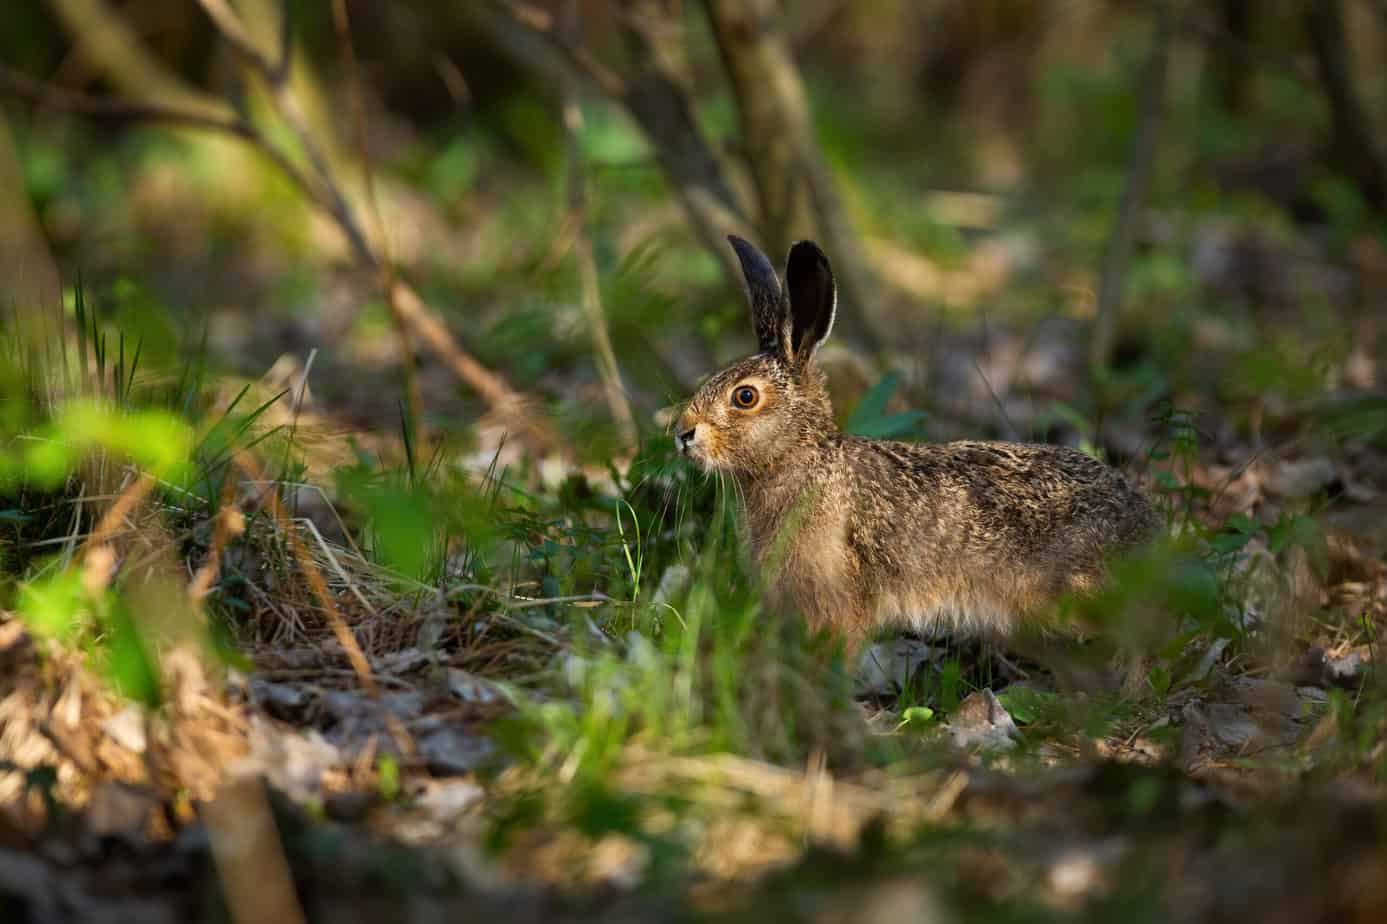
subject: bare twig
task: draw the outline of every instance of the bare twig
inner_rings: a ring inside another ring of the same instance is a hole
[[[622,0],[621,33],[632,60],[633,73],[628,83],[628,91],[621,101],[648,137],[671,187],[679,196],[699,238],[718,259],[728,277],[739,289],[743,281],[740,266],[726,241],[728,233],[746,234],[752,230],[751,209],[736,193],[725,166],[698,123],[690,77],[679,66],[681,48],[673,47],[680,34],[660,23],[657,11],[651,9],[652,0]]]
[[[111,507],[107,509],[86,542],[87,553],[107,545],[123,519],[135,510],[157,483],[151,474],[144,472],[121,493]]]
[[[273,82],[280,83],[288,80],[292,58],[292,41],[293,37],[292,20],[289,8],[289,0],[280,0],[279,7],[279,32],[277,38],[277,54],[271,73]]]
[[[49,0],[48,4],[72,35],[76,49],[81,58],[103,72],[115,85],[122,95],[138,100],[214,116],[227,116],[233,108],[226,101],[193,87],[151,55],[143,42],[127,21],[104,0]]]
[[[728,232],[753,236],[745,205],[740,201],[715,150],[699,127],[686,75],[680,73],[668,51],[669,36],[651,28],[650,20],[631,10],[642,0],[624,0],[621,33],[632,59],[630,76],[617,76],[594,58],[589,51],[557,30],[552,16],[529,5],[511,0],[488,0],[471,8],[477,19],[506,51],[528,66],[559,83],[584,82],[626,110],[651,143],[671,190],[677,195],[695,233],[734,283],[741,282],[740,268],[725,239]]]
[[[496,416],[513,429],[532,450],[539,452],[553,448],[555,441],[547,426],[536,417],[530,403],[498,374],[487,369],[467,352],[408,284],[387,274],[388,289],[384,294],[396,318],[417,333],[427,345],[442,357],[460,378],[481,395]],[[324,154],[309,131],[306,118],[287,84],[274,85],[272,72],[264,58],[244,56],[249,65],[271,86],[271,97],[280,116],[290,128],[321,182],[326,195],[328,209],[349,241],[360,263],[374,274],[380,274],[386,261],[373,247]]]
[[[255,47],[239,15],[223,0],[198,0],[223,39],[236,54],[248,71],[262,80],[277,114],[294,135],[296,142],[322,186],[325,206],[349,241],[358,260],[374,272],[379,272],[380,261],[361,223],[336,178],[328,158],[309,128],[307,118],[287,82],[276,78],[281,70]],[[253,141],[268,146],[272,143],[259,131]]]
[[[342,56],[348,70],[348,85],[352,101],[353,121],[359,157],[361,161],[367,205],[375,222],[381,250],[380,281],[396,333],[400,354],[407,407],[413,433],[423,439],[423,407],[408,325],[397,304],[394,263],[390,251],[388,231],[377,198],[371,159],[364,97],[351,32],[351,24],[345,0],[332,0],[333,20]]]
[[[128,484],[120,493],[113,504],[107,509],[83,545],[80,553],[83,572],[83,583],[88,593],[94,596],[106,590],[116,573],[116,555],[110,544],[113,539],[119,532],[121,523],[140,506],[156,485],[156,480],[149,472],[142,472],[138,478]]]
[[[200,109],[185,108],[170,104],[145,104],[122,99],[89,95],[33,79],[0,62],[0,92],[36,103],[41,106],[85,115],[135,121],[158,121],[189,128],[228,133],[249,140],[254,131],[247,123],[236,117],[212,114]]]
[[[0,63],[0,92],[33,102],[40,106],[100,118],[164,123],[176,127],[226,134],[247,142],[271,162],[317,207],[330,209],[328,198],[320,184],[302,170],[281,150],[268,142],[258,128],[238,116],[218,116],[158,103],[145,103],[81,93],[32,79]]]
[[[1120,317],[1123,285],[1140,218],[1145,209],[1156,161],[1156,154],[1166,110],[1167,75],[1175,16],[1172,4],[1177,0],[1165,0],[1157,5],[1151,46],[1141,77],[1140,120],[1133,138],[1128,167],[1115,226],[1110,236],[1101,268],[1096,310],[1088,345],[1088,364],[1094,370],[1106,367],[1115,344]]]
[[[573,226],[573,250],[580,278],[580,299],[592,339],[605,398],[624,446],[633,448],[637,439],[636,423],[625,392],[602,304],[598,274],[591,242],[586,232],[587,205],[585,160],[581,145],[582,113],[571,87],[565,85],[562,95],[562,118],[568,138],[568,187],[569,221]],[[576,4],[571,0],[564,4],[564,31],[571,35],[579,31]]]
[[[257,71],[263,74],[271,84],[283,84],[283,76],[287,73],[287,54],[278,62],[272,60],[258,48],[238,13],[224,0],[196,0],[229,47]]]
[[[160,68],[145,61],[127,27],[99,0],[60,0],[66,23],[79,40],[93,45],[96,63],[123,62],[118,66],[140,72],[126,82],[137,88],[150,84],[172,102],[146,100],[118,101],[74,93],[34,81],[0,64],[0,91],[71,111],[100,116],[150,120],[231,135],[246,141],[272,161],[316,207],[328,213],[348,242],[356,262],[378,279],[399,323],[445,360],[446,364],[487,403],[492,413],[534,452],[551,450],[558,441],[528,400],[503,378],[474,359],[410,286],[382,269],[390,263],[368,236],[328,158],[309,129],[308,122],[286,79],[289,67],[289,37],[281,30],[279,58],[273,61],[253,43],[242,19],[225,0],[198,0],[207,15],[249,73],[263,81],[274,110],[293,135],[310,169],[304,170],[262,130],[225,103],[188,90]],[[93,38],[84,34],[90,23],[85,15],[110,27],[111,36]]]
[[[204,564],[199,568],[189,585],[189,596],[196,603],[204,599],[211,590],[218,577],[227,540],[244,532],[245,519],[236,504],[237,479],[228,471],[224,476],[210,547]]]
[[[316,544],[339,578],[368,613],[376,618],[380,615],[375,606],[370,603],[346,570],[311,518],[307,517],[300,517],[296,522],[302,524],[303,528],[312,535]]]
[[[568,65],[577,70],[604,94],[615,99],[622,99],[627,94],[627,86],[623,80],[599,61],[570,34],[562,34],[556,27],[553,16],[547,11],[526,3],[498,1],[488,4],[499,13],[524,29],[548,40],[552,48],[560,53],[566,60]]]
[[[499,419],[507,422],[516,433],[531,449],[540,451],[553,448],[556,444],[555,437],[546,424],[534,414],[530,401],[514,390],[504,378],[484,366],[460,346],[450,332],[408,283],[397,279],[393,299],[399,312],[409,325],[413,333],[451,368],[458,377],[479,394]]]

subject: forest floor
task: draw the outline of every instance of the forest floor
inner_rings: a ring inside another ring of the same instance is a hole
[[[1301,39],[1271,44],[1248,16],[1240,53],[1182,43],[1176,71],[1197,59],[1265,70],[1236,117],[1203,99],[1222,77],[1174,92],[1149,197],[1132,194],[1144,144],[1145,5],[1057,5],[1044,38],[1011,35],[974,75],[996,115],[950,85],[948,106],[893,105],[828,62],[811,87],[819,134],[860,240],[834,266],[878,280],[818,354],[846,429],[902,439],[1001,438],[1064,442],[1118,464],[1160,504],[1172,540],[1119,565],[1110,589],[1072,604],[1096,632],[1052,643],[1044,664],[994,641],[886,635],[857,664],[799,623],[764,617],[733,521],[734,492],[675,459],[662,427],[704,374],[751,345],[745,307],[690,224],[645,132],[607,103],[562,112],[493,49],[470,57],[478,103],[453,58],[416,53],[439,26],[399,3],[355,6],[403,16],[404,57],[447,84],[447,104],[399,77],[358,108],[323,69],[309,106],[284,107],[297,90],[242,96],[230,66],[190,38],[181,52],[238,117],[233,138],[55,119],[61,88],[15,120],[19,208],[60,292],[28,341],[18,336],[24,295],[0,297],[0,922],[224,922],[793,920],[811,922],[1387,922],[1387,681],[1378,662],[1387,622],[1387,258],[1380,203],[1340,175],[1343,91],[1326,111]],[[398,325],[381,279],[415,284],[432,320],[533,402],[567,452],[534,459],[484,415],[479,384]],[[710,88],[696,101],[712,149],[740,164],[758,145],[734,130],[738,101]],[[301,117],[319,109],[329,157],[318,167],[310,132],[282,159],[323,173],[300,197],[274,157]],[[927,83],[928,62],[893,35],[838,54],[900,69],[900,86]],[[1001,4],[1004,14],[918,21],[943,60],[978,54],[948,38],[1032,5]],[[131,32],[177,47],[174,5],[129,4]],[[339,209],[318,210],[342,186],[377,226],[354,257]],[[122,89],[66,51],[51,53],[63,88]],[[1103,317],[1119,321],[1112,354],[1091,363],[1084,345]],[[1098,7],[1135,16],[1136,44],[1110,28]],[[362,71],[384,80],[390,58],[363,43]],[[838,35],[823,12],[853,4],[805,4],[823,39]],[[298,55],[334,45],[325,13]],[[999,79],[1006,56],[1056,58]],[[720,47],[690,47],[700,84]],[[348,169],[347,123],[362,124],[359,161]],[[287,83],[314,85],[307,55]],[[871,9],[872,35],[898,21]]]
[[[1387,920],[1387,861],[1381,781],[1387,701],[1372,670],[1387,605],[1387,463],[1366,444],[1334,452],[1233,453],[1208,448],[1187,470],[1188,484],[1205,486],[1185,514],[1220,524],[1242,596],[1231,632],[1197,630],[1167,640],[1123,695],[1065,688],[1046,669],[978,646],[912,638],[884,639],[855,680],[849,715],[836,714],[795,762],[698,744],[698,729],[671,747],[650,727],[552,734],[539,757],[508,745],[508,720],[561,713],[582,725],[608,701],[574,678],[606,656],[618,669],[595,682],[624,685],[650,656],[639,639],[581,617],[603,600],[545,600],[542,588],[463,604],[440,593],[404,589],[359,550],[323,494],[303,489],[292,541],[272,518],[258,518],[227,548],[224,569],[245,579],[232,653],[214,670],[188,650],[163,653],[164,705],[149,713],[114,694],[80,654],[35,641],[15,614],[0,614],[0,898],[5,921],[118,920],[433,920],[470,912],[534,920],[790,919],[819,921],[1168,920]],[[1272,524],[1318,497],[1313,541],[1289,541],[1285,530],[1227,518],[1256,505]],[[345,624],[365,656],[359,664],[342,645]],[[581,749],[612,747],[595,771]],[[655,673],[648,683],[677,688],[679,673]],[[313,580],[323,582],[333,604],[314,597]]]

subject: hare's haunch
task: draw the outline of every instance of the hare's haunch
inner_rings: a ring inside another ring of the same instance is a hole
[[[813,242],[798,242],[789,251],[783,285],[767,258],[747,241],[732,237],[743,270],[759,352],[712,375],[695,394],[679,419],[675,438],[680,451],[706,469],[732,474],[744,499],[745,524],[770,604],[802,612],[814,625],[830,627],[857,641],[888,624],[1003,634],[1065,592],[1095,588],[1110,557],[1154,536],[1159,519],[1147,499],[1117,472],[1081,452],[1060,446],[968,441],[930,445],[860,438],[838,432],[815,352],[832,330],[836,307],[835,282],[826,256]]]

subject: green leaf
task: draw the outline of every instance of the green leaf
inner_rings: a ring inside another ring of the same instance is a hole
[[[45,490],[55,490],[61,485],[76,461],[77,455],[72,448],[56,441],[46,439],[30,443],[25,451],[23,459],[23,468],[27,476],[39,488]]]
[[[381,754],[377,760],[378,790],[382,799],[387,802],[392,802],[399,797],[401,790],[399,765],[396,759],[390,754]]]
[[[1226,528],[1244,534],[1254,534],[1259,528],[1259,524],[1254,520],[1245,514],[1241,513],[1237,513],[1228,518],[1226,524]]]
[[[883,416],[887,404],[899,385],[902,376],[897,372],[892,370],[882,377],[879,382],[867,391],[860,400],[847,422],[847,429],[851,432],[856,432],[854,428],[866,422]]]
[[[1009,686],[996,696],[1017,723],[1030,724],[1034,722],[1058,701],[1057,694],[1028,687]]]
[[[162,701],[157,666],[141,632],[125,606],[116,605],[107,621],[107,633],[103,641],[99,662],[108,680],[120,694],[149,708],[157,708]]]
[[[894,414],[886,414],[886,406],[900,385],[901,379],[900,373],[893,371],[888,373],[862,397],[847,421],[844,431],[857,435],[872,438],[891,438],[904,436],[917,432],[927,417],[923,412],[912,410]]]
[[[69,569],[53,575],[24,585],[20,591],[19,614],[33,635],[64,641],[79,631],[89,611],[89,602],[83,586],[80,571]]]
[[[420,491],[402,491],[377,494],[371,507],[372,523],[379,541],[379,548],[388,564],[405,575],[418,579],[426,578],[436,542],[433,511],[426,497]]]
[[[60,485],[85,452],[102,449],[130,458],[140,466],[164,478],[174,478],[188,465],[192,446],[192,431],[186,422],[167,412],[150,410],[127,413],[90,400],[77,400],[66,403],[56,414],[50,427],[26,449],[23,460],[25,473],[40,487],[52,489]]]
[[[1317,524],[1312,518],[1295,513],[1282,515],[1267,531],[1270,550],[1274,553],[1279,553],[1289,547],[1294,546],[1315,547],[1321,540],[1321,532]]]
[[[1157,697],[1164,697],[1169,691],[1174,680],[1170,670],[1162,665],[1154,665],[1148,673],[1147,680],[1152,690]]]
[[[946,713],[952,713],[961,701],[962,679],[963,672],[961,663],[956,657],[943,662],[940,669],[938,706]]]
[[[1225,532],[1216,536],[1211,540],[1210,545],[1215,552],[1222,554],[1232,553],[1241,550],[1252,538],[1250,534],[1241,532]]]
[[[918,727],[930,724],[936,718],[934,710],[926,706],[913,706],[904,710],[901,714],[901,720],[897,727],[898,730],[907,726]]]

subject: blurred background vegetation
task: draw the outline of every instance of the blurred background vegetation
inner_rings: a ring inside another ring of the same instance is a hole
[[[772,868],[799,871],[699,907],[730,916],[769,906],[804,916],[795,883],[825,877],[815,850],[857,849],[850,874],[882,886],[834,921],[898,900],[943,920],[1145,913],[1215,921],[1225,908],[1222,882],[1161,888],[1179,859],[1227,835],[1226,866],[1277,836],[1372,845],[1382,819],[1343,832],[1338,799],[1267,821],[1202,788],[1214,769],[1295,785],[1382,779],[1387,702],[1368,671],[1387,610],[1387,148],[1387,7],[1372,0],[927,0],[468,0],[462,3],[275,0],[11,0],[0,35],[0,661],[14,678],[0,688],[0,785],[17,839],[51,839],[56,805],[90,811],[110,778],[149,795],[166,836],[197,821],[209,828],[225,906],[178,894],[184,915],[332,915],[332,860],[303,833],[327,815],[439,816],[440,780],[476,774],[485,789],[434,840],[462,832],[543,882],[683,887],[688,870],[735,882]],[[729,232],[780,256],[796,238],[817,239],[840,276],[839,321],[822,357],[842,425],[863,435],[930,440],[978,436],[1068,442],[1124,467],[1163,503],[1176,546],[1130,564],[1109,595],[1077,604],[1139,655],[1123,694],[1070,696],[1040,671],[955,640],[919,642],[865,694],[828,641],[762,615],[737,545],[731,492],[671,458],[671,413],[707,371],[753,347]],[[1048,797],[1084,820],[1010,815],[943,744],[985,688],[1025,732],[1017,762],[1028,771],[1104,757],[1148,768],[1058,781]],[[1276,888],[1304,855],[1284,850],[1248,888],[1289,921],[1384,908],[1383,879],[1327,870],[1296,904]],[[426,854],[359,871],[362,892],[386,880],[448,906],[464,893]],[[235,816],[276,818],[285,868],[247,868],[218,847]],[[314,729],[335,749],[307,789],[256,742],[301,740]],[[232,788],[231,811],[204,810],[234,755],[273,781],[272,800]],[[947,867],[940,881],[894,893],[896,877],[922,863]],[[294,888],[268,888],[261,909],[235,884],[290,877]],[[1057,824],[1070,856],[1030,857]],[[110,731],[135,701],[140,746]],[[814,792],[838,775],[838,808],[816,813]],[[207,877],[207,849],[192,850],[187,882]],[[1270,695],[1295,714],[1268,732]],[[1081,854],[1082,888],[1054,871]],[[376,836],[418,845],[379,817]],[[103,756],[112,738],[140,760]],[[646,918],[645,898],[614,911]]]
[[[845,280],[834,380],[844,413],[885,368],[907,373],[901,398],[969,430],[1032,435],[1056,426],[1049,401],[1070,403],[1083,417],[1119,410],[1138,420],[1151,400],[1216,401],[1237,426],[1257,403],[1305,399],[1331,369],[1364,384],[1381,250],[1382,165],[1373,117],[1382,18],[1371,3],[1166,5],[1161,3],[755,4],[640,3],[380,5],[287,4],[288,42],[269,0],[245,3],[229,43],[200,5],[70,2],[19,4],[3,42],[15,286],[73,286],[80,273],[99,311],[142,339],[151,369],[202,343],[218,371],[252,378],[317,346],[313,395],[348,425],[393,430],[407,386],[391,314],[418,301],[482,367],[465,374],[422,322],[406,321],[424,427],[459,431],[512,390],[537,401],[575,454],[601,460],[747,340],[724,234],[741,231],[778,254],[797,236],[821,239]],[[1230,363],[1184,363],[1192,350],[1237,355]]]

